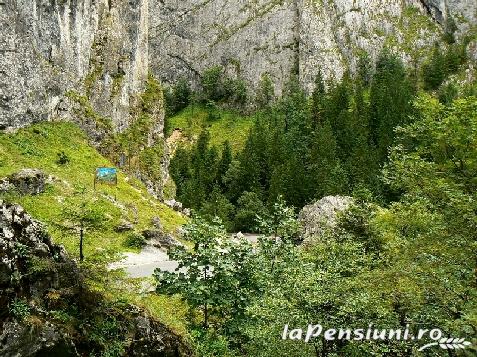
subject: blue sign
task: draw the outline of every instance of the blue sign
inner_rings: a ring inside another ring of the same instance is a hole
[[[102,167],[96,169],[95,178],[95,185],[96,183],[97,182],[102,183],[110,185],[117,185],[117,169],[115,168],[110,168]]]

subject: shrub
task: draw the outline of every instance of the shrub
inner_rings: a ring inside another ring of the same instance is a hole
[[[223,99],[224,95],[224,85],[222,79],[224,69],[220,66],[215,66],[208,69],[204,72],[202,76],[201,83],[203,91],[204,99],[206,100],[219,101]]]
[[[207,121],[212,122],[216,121],[220,119],[220,114],[217,106],[215,102],[213,101],[208,101],[206,105],[207,111]]]
[[[30,315],[30,308],[26,300],[16,298],[15,300],[10,303],[9,308],[10,313],[18,319],[23,320]]]
[[[189,84],[186,79],[182,78],[174,86],[167,89],[164,93],[166,108],[166,116],[170,117],[174,115],[180,111],[185,108],[190,104],[192,95],[192,91]]]
[[[68,155],[63,151],[57,153],[57,158],[56,163],[59,165],[65,165],[69,163],[70,161],[70,159]]]
[[[144,237],[140,234],[136,232],[131,232],[133,233],[128,234],[124,243],[125,246],[131,248],[139,248],[139,249],[145,246],[146,245],[146,241]]]

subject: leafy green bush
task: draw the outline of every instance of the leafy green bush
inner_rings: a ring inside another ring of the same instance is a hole
[[[266,212],[265,206],[257,193],[253,192],[244,192],[238,200],[237,205],[237,211],[235,217],[235,230],[245,232],[252,232],[256,231],[257,227],[257,216],[263,216]]]
[[[196,329],[191,332],[197,355],[203,357],[232,357],[237,355],[231,351],[229,347],[229,344],[226,338],[215,331],[212,331]]]
[[[146,245],[146,241],[144,237],[140,234],[136,232],[131,232],[133,233],[129,233],[124,242],[124,246],[131,248],[141,248],[145,246]]]
[[[65,165],[69,163],[70,162],[70,158],[69,157],[64,151],[61,151],[57,153],[57,158],[56,163],[59,165]]]
[[[21,320],[22,320],[29,316],[30,314],[30,308],[27,301],[23,299],[21,299],[15,298],[9,305],[9,310],[12,315]]]
[[[216,102],[222,100],[225,94],[224,87],[222,79],[224,70],[222,66],[215,66],[206,70],[202,75],[201,82],[203,94],[205,100],[211,100]]]
[[[224,68],[220,66],[216,66],[207,70],[203,73],[201,82],[202,88],[202,98],[204,102],[223,102],[240,107],[244,106],[247,102],[248,98],[248,91],[245,80],[239,78],[235,79],[224,77]]]
[[[174,115],[189,105],[192,99],[192,91],[189,82],[185,78],[181,78],[174,86],[168,88],[164,92],[166,115],[166,117],[170,117]]]

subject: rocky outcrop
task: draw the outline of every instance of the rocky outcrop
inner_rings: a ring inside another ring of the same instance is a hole
[[[28,215],[21,206],[4,203],[0,199],[0,310],[5,311],[8,302],[20,296],[42,296],[49,288],[58,288],[62,283],[57,268],[67,264],[74,271],[72,263],[66,258],[66,254],[62,247],[53,244],[44,227]],[[68,279],[67,275],[61,276]],[[37,274],[32,274],[33,270]],[[38,279],[39,275],[43,279]]]
[[[105,353],[113,337],[121,344],[124,356],[188,356],[193,355],[180,337],[133,305],[110,306],[110,302],[97,293],[91,292],[83,282],[83,275],[61,247],[52,242],[43,225],[26,213],[22,207],[0,201],[0,355],[4,357],[23,356],[80,356]],[[112,335],[100,336],[103,330],[97,326],[102,323],[106,325]],[[59,311],[64,318],[57,318]]]
[[[71,119],[79,121],[79,108],[86,112],[87,119],[96,120],[102,117],[110,121],[116,130],[123,130],[130,122],[129,110],[143,89],[148,73],[148,0],[47,0],[5,0],[0,2],[0,129],[10,129],[20,127],[39,120],[62,119]]]
[[[148,245],[153,246],[157,248],[161,248],[168,249],[174,246],[182,245],[176,240],[171,234],[162,232],[162,230],[156,229],[143,230],[142,235],[146,240]]]
[[[47,179],[45,175],[41,170],[37,169],[23,169],[1,180],[0,181],[0,193],[5,192],[13,191],[13,190],[21,195],[34,195],[38,194],[43,193],[45,188]]]
[[[328,230],[337,226],[339,214],[344,212],[349,208],[353,201],[352,197],[342,196],[327,196],[310,205],[305,206],[299,213],[298,218],[301,228],[301,235],[305,244],[311,243],[315,239],[319,239]]]

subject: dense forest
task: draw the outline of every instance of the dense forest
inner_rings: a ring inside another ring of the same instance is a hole
[[[293,75],[282,97],[276,98],[272,81],[265,74],[256,93],[250,94],[240,80],[227,80],[220,67],[211,68],[203,77],[200,91],[193,92],[184,81],[168,91],[168,110],[171,115],[189,105],[204,106],[209,110],[208,121],[218,120],[213,113],[217,105],[247,111],[246,102],[253,102],[254,122],[243,149],[233,153],[229,141],[219,148],[210,144],[210,134],[205,126],[196,141],[177,150],[171,164],[171,174],[177,186],[177,198],[193,210],[194,219],[186,226],[185,235],[194,245],[194,249],[174,248],[169,252],[182,269],[175,272],[156,271],[158,293],[180,294],[193,311],[190,324],[201,356],[368,356],[455,355],[433,350],[418,352],[419,345],[380,339],[359,343],[350,339],[312,340],[307,343],[277,340],[287,326],[305,328],[311,323],[355,329],[372,326],[413,330],[439,328],[445,337],[465,336],[474,342],[477,333],[475,260],[476,254],[477,101],[475,85],[461,85],[449,79],[466,61],[464,45],[455,43],[451,37],[445,47],[436,46],[422,67],[405,67],[399,58],[389,51],[383,51],[373,69],[367,56],[362,56],[356,75],[347,74],[339,81],[324,82],[321,75],[317,76],[314,91],[308,97]],[[310,244],[301,245],[295,210],[328,195],[348,195],[353,197],[352,207],[341,216],[337,227],[320,233]],[[231,242],[228,232],[261,232],[261,237],[255,247],[242,238]]]
[[[255,232],[257,228],[254,218],[257,213],[265,213],[281,195],[289,205],[299,208],[327,195],[348,195],[366,192],[378,202],[387,203],[397,199],[400,193],[382,180],[380,175],[394,140],[396,127],[409,124],[419,115],[413,101],[425,90],[434,92],[442,104],[447,105],[459,95],[454,83],[441,85],[450,74],[456,73],[465,60],[465,45],[453,43],[447,46],[445,51],[436,45],[431,57],[420,71],[405,68],[401,60],[386,50],[378,58],[375,68],[371,68],[369,56],[361,57],[356,75],[345,74],[342,80],[325,82],[320,74],[316,78],[314,91],[308,97],[293,75],[282,97],[276,99],[273,83],[265,74],[256,93],[249,94],[242,81],[224,78],[221,67],[210,68],[203,76],[201,90],[194,94],[184,80],[168,92],[168,112],[172,114],[188,105],[204,105],[209,111],[207,122],[216,121],[215,108],[221,104],[243,111],[248,99],[258,111],[253,115],[254,123],[248,135],[244,148],[233,153],[229,142],[224,142],[223,147],[212,147],[206,122],[193,147],[180,147],[172,160],[170,172],[177,186],[177,199],[204,216],[219,216],[229,231]],[[473,93],[470,86],[465,93]]]

